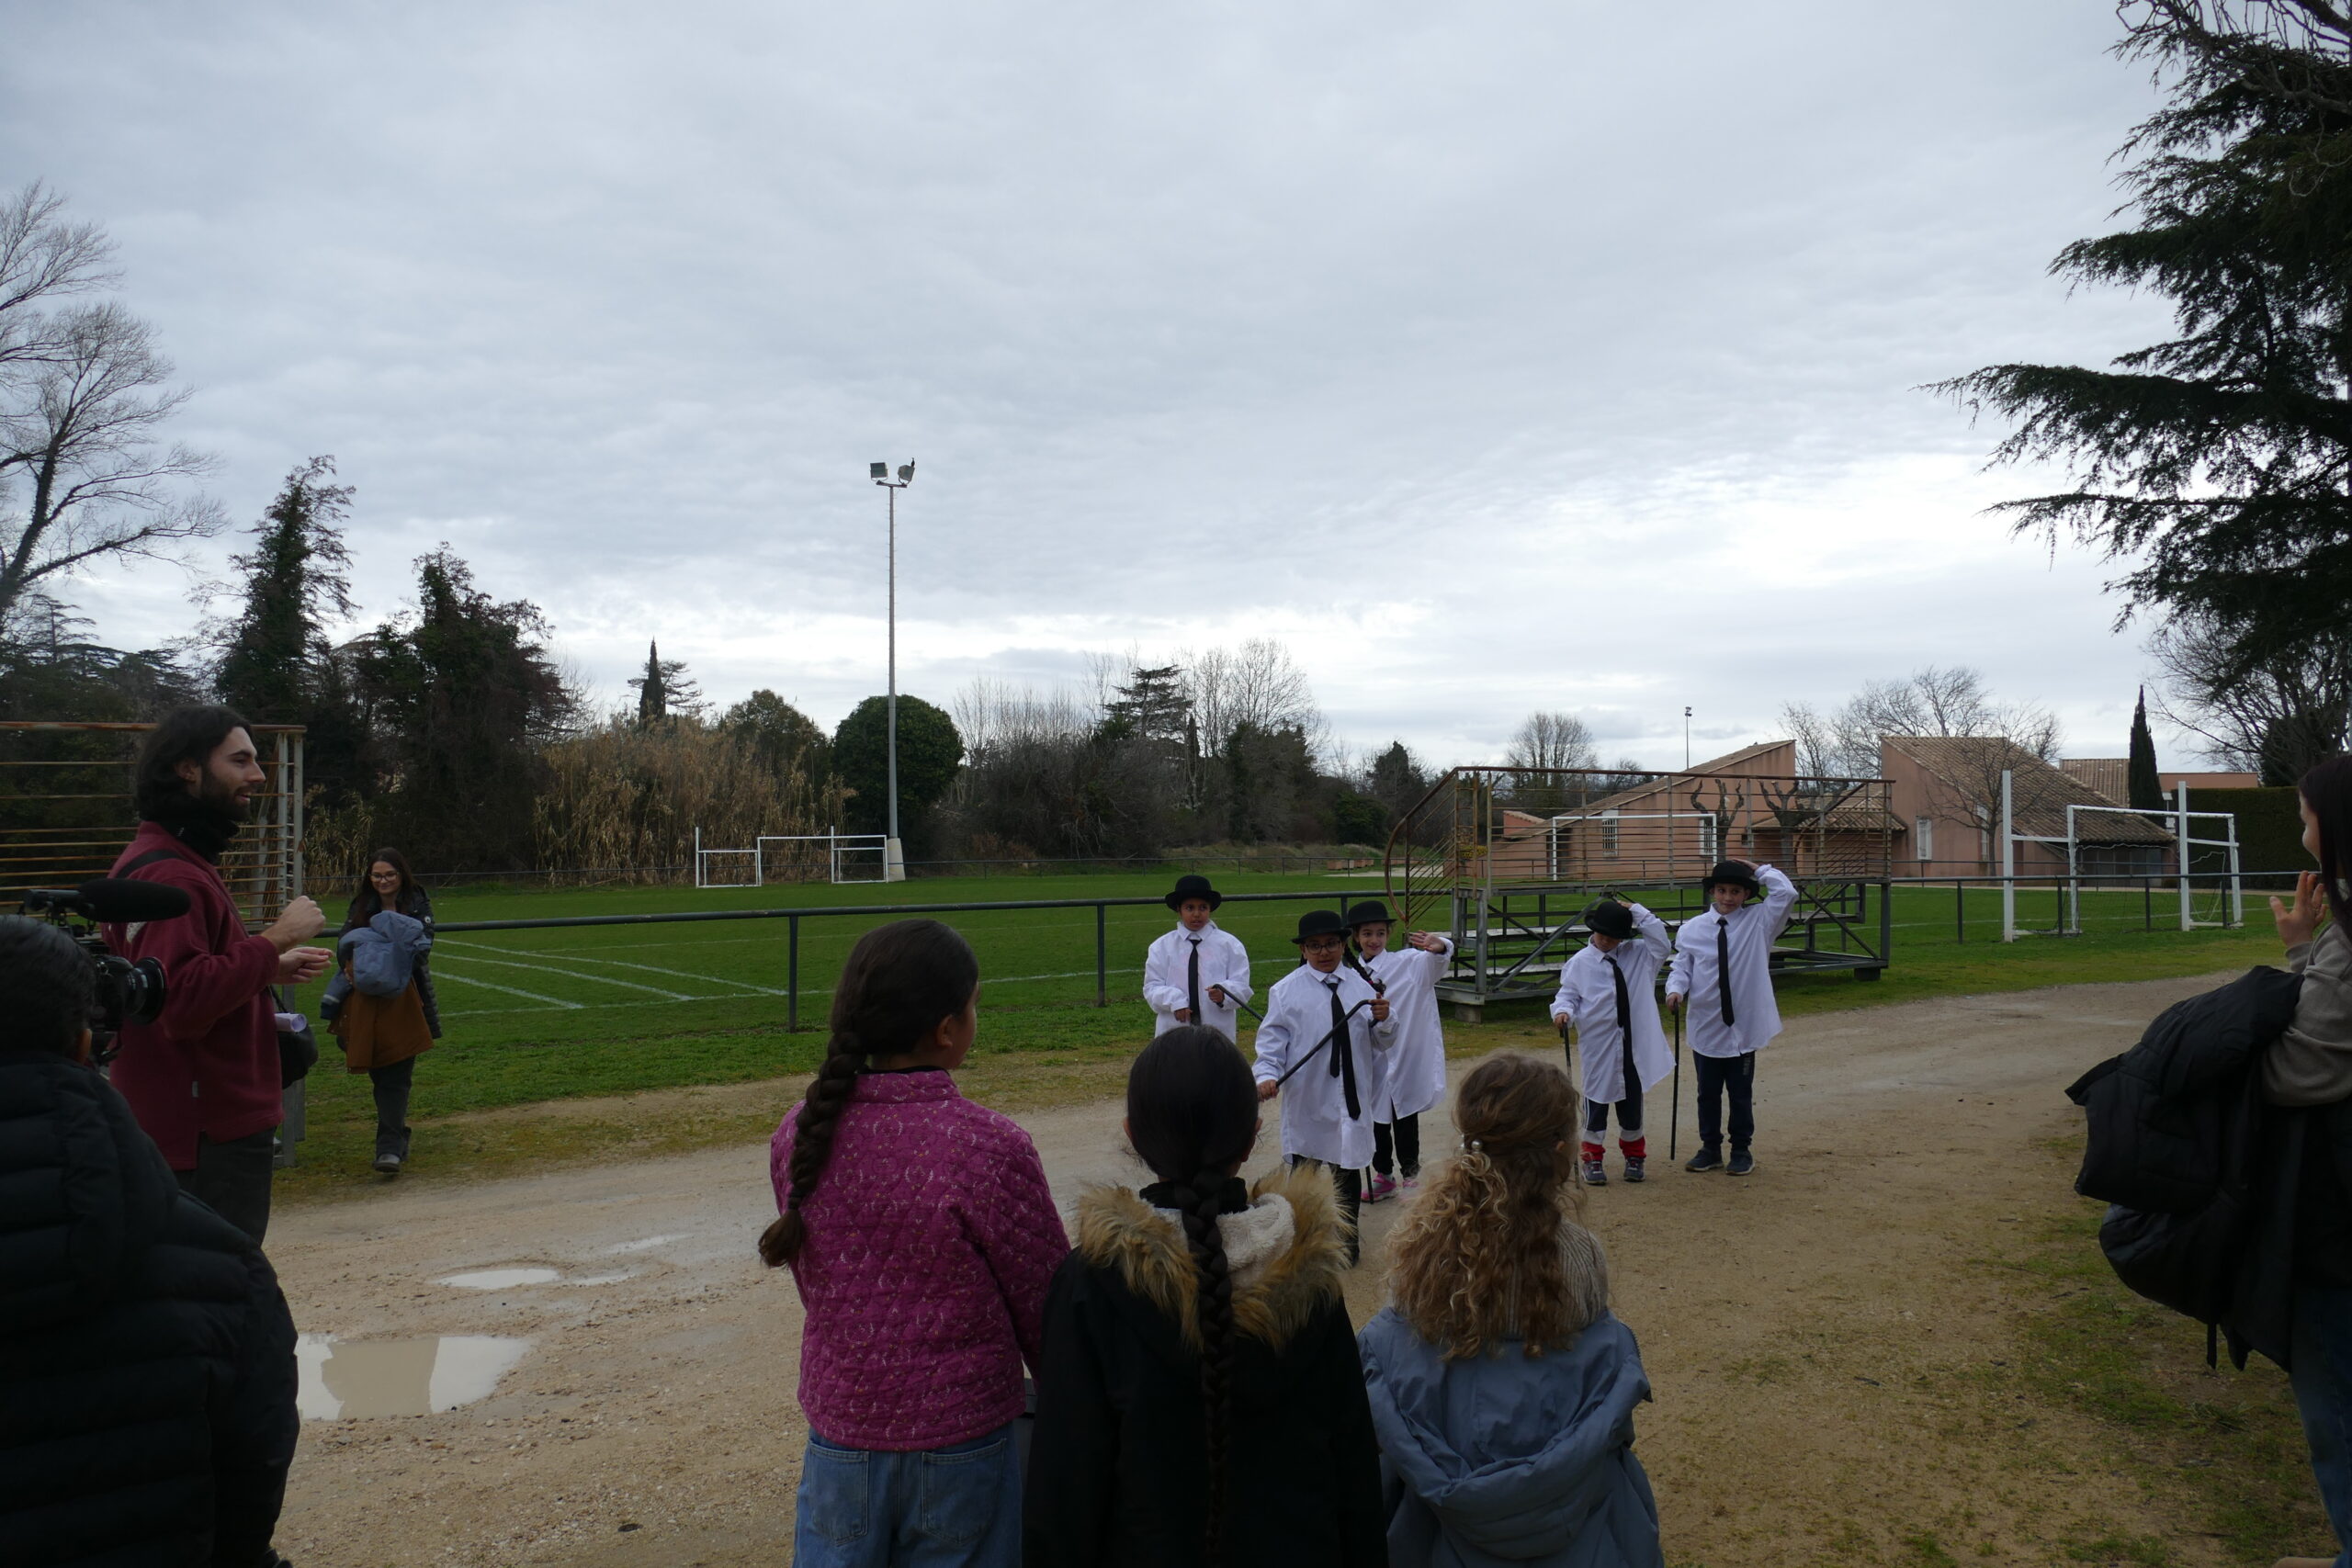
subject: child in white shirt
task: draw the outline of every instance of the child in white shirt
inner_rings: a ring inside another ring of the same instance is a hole
[[[1359,961],[1385,991],[1396,1026],[1396,1043],[1378,1059],[1382,1079],[1374,1100],[1376,1110],[1372,1172],[1363,1201],[1376,1202],[1417,1187],[1420,1166],[1419,1117],[1443,1099],[1446,1082],[1444,1043],[1434,987],[1447,971],[1454,946],[1449,938],[1424,931],[1409,932],[1403,952],[1388,947],[1391,923],[1386,904],[1368,899],[1351,908],[1346,918]]]
[[[1372,1099],[1380,1082],[1377,1057],[1391,1048],[1396,1033],[1389,1004],[1354,970],[1343,967],[1347,930],[1338,912],[1317,908],[1301,917],[1296,938],[1306,963],[1274,984],[1255,1037],[1254,1074],[1261,1100],[1281,1096],[1282,1150],[1294,1165],[1311,1159],[1333,1168],[1350,1235],[1350,1262],[1359,1257],[1355,1231],[1362,1192],[1361,1175],[1373,1152],[1374,1109]]]
[[[1771,947],[1790,918],[1798,894],[1792,882],[1777,869],[1734,858],[1717,863],[1702,885],[1711,907],[1683,923],[1677,936],[1666,1001],[1670,1010],[1687,1009],[1687,1031],[1698,1072],[1698,1107],[1702,1148],[1685,1167],[1695,1173],[1724,1168],[1737,1176],[1752,1172],[1754,1055],[1782,1030],[1769,971]],[[1730,1161],[1723,1159],[1722,1100],[1730,1099]]]
[[[1585,913],[1590,941],[1563,964],[1552,1010],[1555,1026],[1575,1025],[1581,1055],[1581,1088],[1586,1105],[1580,1158],[1587,1185],[1605,1185],[1605,1135],[1611,1106],[1615,1107],[1626,1182],[1645,1180],[1643,1094],[1671,1073],[1673,1059],[1656,1001],[1656,977],[1670,954],[1670,941],[1663,922],[1644,906],[1603,899]]]
[[[1142,993],[1155,1013],[1155,1037],[1182,1024],[1197,1022],[1217,1030],[1230,1040],[1238,1040],[1237,1004],[1252,998],[1249,954],[1238,938],[1217,927],[1211,917],[1222,899],[1204,875],[1182,875],[1164,901],[1180,918],[1180,927],[1155,940],[1147,953]]]

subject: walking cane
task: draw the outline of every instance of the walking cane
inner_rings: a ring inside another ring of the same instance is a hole
[[[1682,1023],[1682,1007],[1671,1008],[1674,1020],[1673,1053],[1674,1058],[1669,1140],[1669,1163],[1679,1156],[1679,1084]]]

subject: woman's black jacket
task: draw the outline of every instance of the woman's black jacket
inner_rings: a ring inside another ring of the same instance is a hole
[[[11,1567],[266,1564],[297,1434],[295,1332],[268,1261],[243,1234],[184,1192],[121,1098],[96,1071],[54,1054],[0,1053],[0,1560]]]

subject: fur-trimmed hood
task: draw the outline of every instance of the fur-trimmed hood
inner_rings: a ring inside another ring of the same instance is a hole
[[[1287,1203],[1291,1224],[1288,1244],[1237,1275],[1233,1299],[1236,1328],[1280,1351],[1305,1325],[1319,1303],[1340,1297],[1347,1261],[1348,1232],[1329,1171],[1306,1165],[1270,1172],[1251,1187],[1252,1212],[1271,1201]],[[1117,1272],[1128,1291],[1175,1321],[1187,1346],[1197,1351],[1201,1344],[1196,1314],[1197,1272],[1179,1224],[1129,1188],[1105,1187],[1088,1190],[1077,1205],[1076,1250],[1089,1264]],[[1250,1215],[1227,1216],[1228,1224]]]

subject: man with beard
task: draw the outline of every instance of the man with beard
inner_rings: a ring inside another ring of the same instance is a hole
[[[268,1222],[275,1130],[283,1119],[272,985],[308,982],[332,966],[331,952],[301,944],[323,930],[324,915],[309,897],[295,897],[267,929],[251,935],[219,869],[220,859],[251,810],[252,795],[267,782],[244,718],[226,707],[204,706],[174,711],[149,734],[136,763],[135,797],[142,822],[112,874],[166,884],[188,893],[192,905],[187,916],[104,931],[111,946],[130,959],[159,959],[166,976],[167,1002],[154,1024],[125,1026],[111,1078],[186,1190],[260,1244]]]

